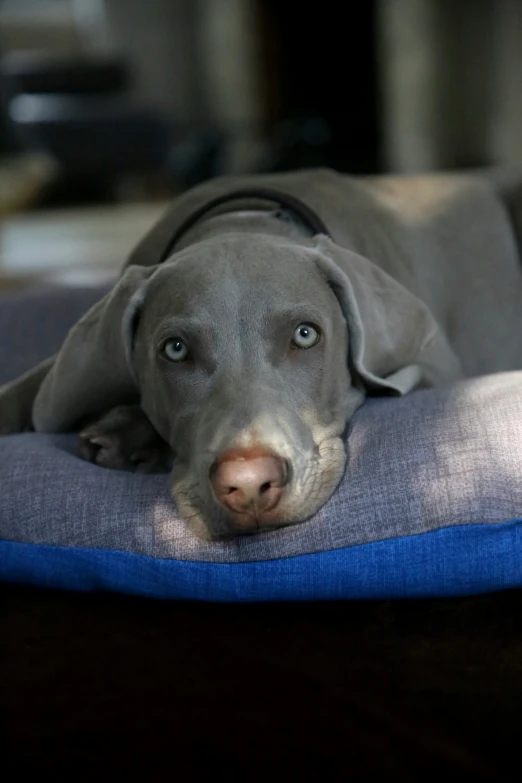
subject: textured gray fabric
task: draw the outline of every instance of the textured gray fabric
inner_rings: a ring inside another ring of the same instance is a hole
[[[177,517],[168,491],[167,476],[148,476],[109,471],[79,460],[75,452],[75,437],[27,434],[0,438],[0,538],[23,542],[125,550],[160,557],[219,562],[255,561],[315,552],[432,530],[453,525],[497,523],[522,516],[522,371],[464,381],[447,388],[414,393],[402,399],[368,401],[353,418],[348,435],[348,462],[345,477],[336,493],[313,518],[299,525],[250,538],[240,538],[228,543],[203,543],[188,532]],[[55,292],[3,299],[0,305],[0,334],[5,342],[0,347],[0,373],[6,380],[25,368],[16,354],[23,352],[27,366],[53,352],[69,326],[102,292]]]
[[[54,354],[61,346],[68,330],[74,325],[78,318],[106,293],[109,287],[90,287],[71,290],[61,287],[47,287],[37,286],[29,290],[15,291],[0,296],[0,384],[12,380],[31,368],[42,360]]]

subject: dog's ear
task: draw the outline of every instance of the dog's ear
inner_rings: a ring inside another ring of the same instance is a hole
[[[138,393],[131,366],[132,343],[146,284],[157,268],[130,266],[111,291],[85,314],[69,333],[50,370],[44,379],[34,401],[32,413],[34,430],[56,432],[70,430],[86,419],[107,411],[116,405],[136,400]]]
[[[415,388],[462,376],[459,362],[445,339],[429,309],[422,301],[384,271],[364,257],[340,247],[328,238],[320,236],[316,241],[319,268],[339,300],[349,330],[351,366],[355,373],[354,384],[361,383],[367,392],[404,394]]]

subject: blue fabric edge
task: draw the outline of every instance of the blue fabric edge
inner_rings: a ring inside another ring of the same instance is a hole
[[[505,523],[457,526],[417,535],[376,542],[324,552],[268,561],[228,564],[160,559],[122,551],[41,545],[0,541],[0,580],[12,583],[85,592],[102,590],[165,599],[186,599],[222,602],[406,598],[462,596],[522,587],[522,519]]]

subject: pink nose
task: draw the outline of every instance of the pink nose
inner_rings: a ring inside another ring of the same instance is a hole
[[[219,456],[211,473],[211,482],[218,500],[236,515],[243,515],[243,519],[236,517],[236,521],[248,525],[263,522],[263,516],[274,509],[281,499],[287,479],[286,461],[262,447],[254,447],[249,449],[230,449]]]

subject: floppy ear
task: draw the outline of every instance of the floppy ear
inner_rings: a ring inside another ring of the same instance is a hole
[[[35,398],[32,411],[33,426],[36,431],[48,431],[57,432],[70,430],[85,419],[106,412],[115,405],[135,401],[139,394],[131,369],[130,356],[137,317],[144,297],[145,283],[156,272],[156,267],[147,268],[130,266],[109,294],[89,310],[86,314],[70,331],[50,370],[44,379]]]
[[[429,309],[422,301],[380,268],[362,256],[340,247],[328,238],[320,236],[316,244],[319,255],[318,265],[338,298],[349,329],[351,362],[359,381],[368,392],[404,394],[417,387],[431,385],[462,376],[459,362],[446,340]]]

